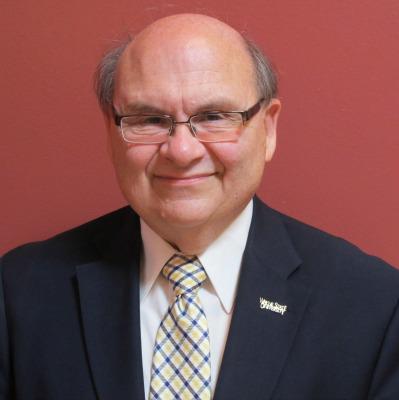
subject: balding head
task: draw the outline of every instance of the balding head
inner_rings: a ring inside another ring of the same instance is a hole
[[[204,35],[210,37],[215,35],[221,39],[228,37],[233,41],[241,42],[245,46],[242,37],[235,29],[223,22],[215,18],[209,16],[198,14],[178,14],[165,17],[157,20],[142,30],[135,38],[139,40],[145,37],[163,37],[167,39],[196,35],[200,36]]]
[[[195,108],[199,93],[192,93],[193,89],[200,90],[205,87],[216,87],[223,79],[225,88],[233,87],[238,84],[241,89],[242,98],[257,98],[256,81],[252,60],[241,36],[229,26],[215,19],[200,15],[183,14],[161,19],[152,24],[139,34],[125,49],[118,63],[115,80],[114,106],[122,115],[130,111],[123,106],[136,103],[141,99],[144,91],[146,100],[152,104],[156,104],[161,92],[168,93],[168,97],[173,101],[180,96],[191,110]],[[211,90],[207,95],[212,94],[211,103],[215,94]],[[170,108],[169,112],[175,111]]]
[[[122,56],[127,57],[129,53],[131,58],[140,54],[146,48],[152,49],[153,53],[152,63],[156,66],[160,58],[155,52],[168,49],[169,54],[182,49],[189,50],[190,46],[202,40],[214,44],[213,51],[230,50],[230,55],[240,53],[239,61],[246,62],[250,67],[250,73],[259,96],[268,101],[277,95],[277,79],[269,61],[255,44],[245,38],[230,26],[219,20],[208,16],[197,14],[178,14],[159,19],[145,28],[132,39],[130,38],[117,47],[106,53],[98,66],[95,77],[95,87],[99,103],[103,111],[108,115],[112,109],[112,103],[114,92],[116,70]],[[226,64],[236,61],[230,57],[225,60]]]

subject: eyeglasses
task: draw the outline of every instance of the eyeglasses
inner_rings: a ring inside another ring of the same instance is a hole
[[[211,111],[203,112],[190,116],[187,121],[175,121],[172,116],[166,115],[138,114],[122,116],[115,114],[114,119],[116,125],[120,127],[123,138],[126,142],[140,144],[156,144],[165,142],[170,135],[172,135],[175,125],[184,124],[188,125],[193,136],[202,142],[220,142],[237,140],[240,132],[243,125],[259,112],[263,98],[246,111]]]

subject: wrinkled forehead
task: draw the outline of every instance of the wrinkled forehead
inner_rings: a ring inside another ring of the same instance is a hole
[[[245,43],[240,34],[229,27],[200,25],[188,26],[184,24],[179,24],[172,26],[157,26],[138,35],[126,49],[119,60],[116,77],[116,93],[127,87],[131,88],[153,87],[163,82],[172,83],[186,87],[190,85],[212,84],[212,82],[220,82],[222,75],[224,80],[244,87],[252,86],[255,91],[255,77],[253,64]]]

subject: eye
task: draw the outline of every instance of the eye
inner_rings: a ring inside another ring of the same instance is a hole
[[[222,124],[234,124],[238,123],[242,121],[240,113],[228,112],[213,112],[211,113],[204,113],[198,115],[195,121],[196,123],[205,124],[210,124],[214,126],[218,126]]]
[[[152,115],[140,115],[136,116],[125,117],[125,121],[126,125],[131,126],[137,128],[168,128],[170,124],[169,119],[162,116]]]
[[[122,127],[125,131],[129,131],[133,133],[146,134],[151,134],[161,132],[165,132],[170,129],[171,121],[167,118],[163,116],[151,115],[136,115],[132,116],[127,116],[122,119]]]
[[[143,116],[139,122],[139,123],[143,124],[160,125],[165,123],[165,118],[158,116]]]
[[[219,113],[210,113],[208,114],[204,114],[204,120],[207,121],[217,121],[225,119],[225,116],[223,114]]]
[[[225,119],[225,117],[223,113],[205,113],[197,115],[196,120],[196,122],[201,123],[208,123],[217,122],[221,121]]]

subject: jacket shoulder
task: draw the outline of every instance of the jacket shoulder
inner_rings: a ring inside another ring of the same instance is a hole
[[[127,206],[102,216],[42,241],[34,242],[25,244],[7,252],[1,259],[3,272],[7,273],[9,269],[13,269],[13,274],[17,275],[20,270],[27,270],[33,266],[37,267],[42,266],[41,268],[66,265],[75,265],[93,257],[94,244],[99,237],[111,234],[119,229],[129,219],[139,224],[137,216],[131,208]]]
[[[356,286],[360,285],[376,287],[384,282],[385,287],[391,287],[398,295],[399,281],[399,270],[390,265],[380,258],[366,253],[357,246],[342,238],[335,236],[280,212],[272,209],[258,201],[257,206],[257,217],[262,219],[263,224],[269,223],[280,231],[280,237],[284,237],[298,256],[302,264],[299,270],[305,273],[313,279],[323,281],[328,285],[328,282],[343,282],[352,283]]]
[[[294,218],[279,213],[281,219],[296,250],[302,259],[305,265],[311,266],[316,270],[321,271],[325,280],[331,279],[332,280],[338,279],[344,281],[350,282],[356,286],[359,284],[377,286],[382,283],[387,288],[391,287],[394,292],[398,295],[399,283],[399,270],[390,265],[379,257],[367,253],[352,243],[343,238],[338,237],[302,222]]]

